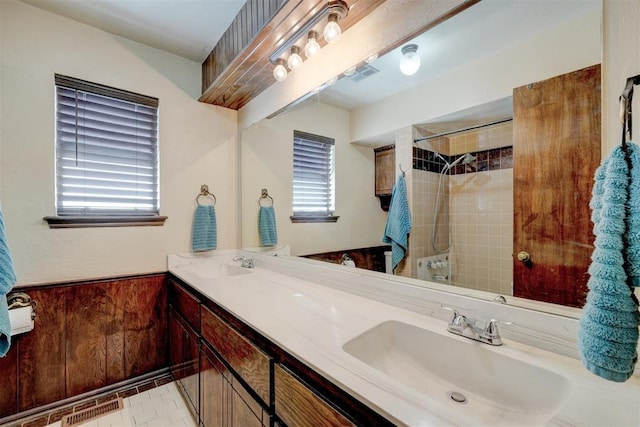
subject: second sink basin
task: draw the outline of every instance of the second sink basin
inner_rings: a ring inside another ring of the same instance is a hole
[[[223,263],[220,264],[216,263],[202,263],[200,264],[196,264],[183,267],[184,270],[197,277],[203,279],[215,279],[223,277],[230,277],[243,275],[252,273],[251,269],[241,267],[236,265]]]
[[[439,333],[397,321],[387,321],[376,326],[345,344],[343,350],[370,366],[422,394],[426,394],[433,409],[445,412],[444,416],[464,425],[533,425],[544,424],[551,419],[566,399],[571,388],[569,380],[562,376],[537,366],[500,354],[500,348],[490,350],[486,345],[462,338]]]

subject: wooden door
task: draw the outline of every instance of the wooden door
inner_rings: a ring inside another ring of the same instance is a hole
[[[200,382],[201,380],[200,407],[200,421],[204,427],[217,427],[226,425],[228,408],[229,392],[230,386],[226,378],[229,374],[223,363],[219,360],[204,342],[201,347]]]
[[[514,296],[582,308],[586,297],[587,270],[593,248],[593,239],[589,205],[595,171],[601,159],[601,92],[600,64],[515,89],[513,93],[514,115]],[[520,262],[517,256],[521,251],[530,254],[530,262]]]

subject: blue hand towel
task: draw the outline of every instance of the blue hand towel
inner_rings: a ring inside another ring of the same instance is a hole
[[[579,324],[578,337],[578,346],[584,366],[593,373],[608,380],[619,382],[625,381],[632,375],[637,358],[638,328],[640,324],[640,315],[638,311],[638,303],[627,281],[629,266],[625,266],[625,254],[630,260],[629,246],[633,246],[625,236],[628,230],[633,229],[631,223],[639,218],[637,209],[640,205],[632,206],[639,196],[628,193],[631,188],[639,182],[630,183],[638,177],[638,170],[630,171],[622,148],[617,146],[596,171],[591,203],[595,239],[592,263],[589,268],[590,277],[588,281],[589,293]],[[629,154],[638,154],[636,146],[628,143]]]
[[[640,287],[640,147],[632,143],[627,143],[627,151],[629,156],[631,167],[630,175],[628,213],[626,220],[627,230],[626,239],[627,247],[628,273],[632,285],[636,287]]]
[[[4,295],[0,295],[0,357],[4,357],[8,353],[11,343],[10,335],[11,331],[11,327],[10,322],[6,296]]]
[[[194,217],[192,239],[192,251],[204,251],[216,249],[217,245],[217,224],[214,206],[210,205],[198,205],[195,212]]]
[[[273,206],[262,207],[262,205],[259,210],[258,223],[261,242],[261,246],[272,246],[277,244],[277,234],[275,214]]]
[[[2,212],[0,209],[0,357],[4,357],[8,351],[10,346],[10,337],[11,327],[9,319],[6,296],[12,289],[16,281],[16,277],[10,252],[6,236],[6,231]]]
[[[405,180],[404,176],[400,175],[393,189],[386,225],[382,241],[385,243],[390,243],[392,247],[392,269],[395,269],[400,262],[405,256],[408,249],[408,236],[412,227],[411,215],[408,203]]]

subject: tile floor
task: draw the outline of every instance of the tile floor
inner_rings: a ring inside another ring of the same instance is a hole
[[[166,384],[123,399],[124,409],[90,421],[81,425],[87,427],[171,427],[177,426],[186,427],[198,427],[188,410],[175,382]],[[61,427],[61,421],[47,425],[51,427]]]
[[[171,377],[165,376],[105,396],[65,407],[50,412],[32,416],[27,419],[8,424],[11,427],[36,427],[40,426],[55,427],[61,427],[61,418],[65,415],[91,407],[117,397],[123,398],[124,409],[86,422],[81,426],[92,427],[172,427],[176,426],[187,427],[198,427],[190,413],[176,383],[171,381]]]

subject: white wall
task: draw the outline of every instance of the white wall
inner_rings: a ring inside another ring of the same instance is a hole
[[[606,156],[620,142],[621,124],[619,117],[619,98],[625,86],[626,79],[640,74],[640,0],[604,0],[603,14],[604,18],[603,33],[603,95],[602,99],[603,109],[603,143],[602,156]],[[637,116],[640,109],[640,87],[636,85],[633,110]],[[639,142],[639,137],[638,121],[636,117],[635,124],[634,141]]]
[[[161,271],[166,271],[166,254],[189,251],[194,200],[201,184],[207,183],[217,197],[218,249],[233,248],[238,246],[237,113],[233,111],[196,102],[200,87],[200,64],[95,29],[12,0],[4,0],[0,2],[1,74],[0,84],[2,120],[0,124],[1,150],[0,195],[19,283],[45,282]],[[160,98],[160,192],[161,214],[169,217],[163,227],[86,228],[78,229],[49,229],[42,217],[55,214],[54,199],[54,72]]]
[[[453,9],[462,4],[465,0],[387,0],[342,34],[339,42],[322,48],[319,53],[304,62],[294,73],[290,73],[286,81],[273,84],[250,102],[239,110],[239,128],[244,129],[288,105],[356,64],[361,63],[372,54],[382,52],[399,40],[410,38],[419,29],[445,15]]]
[[[376,103],[352,110],[351,141],[359,141],[407,126],[424,122],[430,119],[511,96],[513,88],[596,64],[601,62],[601,49],[600,12],[596,10],[572,20],[553,30],[538,35],[526,41],[464,65],[407,90],[388,97]],[[427,62],[421,66],[431,66]]]
[[[382,245],[382,237],[386,216],[374,194],[375,171],[373,149],[349,144],[349,112],[333,107],[316,103],[301,106],[269,120],[264,120],[242,132],[242,247],[259,247],[259,239],[257,223],[258,213],[258,202],[262,188],[267,188],[274,200],[279,244],[290,244],[292,254],[301,255]],[[336,223],[292,223],[289,217],[292,213],[293,137],[294,130],[335,138],[336,148],[336,215],[340,217]]]

